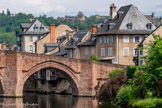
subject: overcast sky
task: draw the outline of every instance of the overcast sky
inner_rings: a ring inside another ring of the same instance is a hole
[[[161,15],[162,17],[162,0],[0,0],[0,11],[9,8],[12,13],[16,13],[20,12],[27,13],[31,13],[37,16],[41,14],[45,14],[49,16],[53,16],[55,17],[67,15],[77,15],[75,14],[79,11],[81,11],[84,13],[88,16],[94,14],[109,15],[109,6],[114,2],[117,7],[118,10],[120,6],[122,6],[132,4],[138,8],[142,13],[146,14],[150,14],[155,11],[155,15]]]

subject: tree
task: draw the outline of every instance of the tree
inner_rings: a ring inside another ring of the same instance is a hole
[[[10,16],[11,14],[10,10],[8,8],[7,10],[7,15]]]
[[[156,91],[156,90],[158,86],[158,81],[161,80],[162,80],[162,38],[158,35],[153,34],[153,36],[154,40],[149,42],[147,45],[148,47],[143,48],[141,49],[146,49],[147,51],[147,55],[143,57],[146,64],[146,65],[138,67],[137,66],[137,71],[141,73],[141,74],[135,81],[135,85],[139,85],[143,88],[148,91]]]
[[[5,15],[4,9],[2,12],[2,15]]]

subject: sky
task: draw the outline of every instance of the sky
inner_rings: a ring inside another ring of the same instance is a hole
[[[20,12],[30,14],[30,13],[36,16],[43,15],[52,16],[56,19],[59,15],[61,17],[67,15],[75,15],[79,12],[77,11],[82,11],[86,16],[95,15],[93,14],[107,15],[108,17],[109,13],[109,8],[112,3],[116,3],[115,4],[118,10],[121,6],[132,4],[139,9],[142,13],[146,14],[150,14],[153,12],[154,12],[156,16],[162,16],[162,0],[0,0],[0,12],[2,12],[2,10],[6,10],[8,7],[11,12],[12,13],[16,13]]]

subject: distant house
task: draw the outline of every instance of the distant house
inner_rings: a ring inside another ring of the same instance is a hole
[[[113,3],[110,7],[110,16],[108,20],[103,24],[101,28],[96,34],[96,54],[97,56],[101,61],[110,62],[114,64],[130,65],[134,65],[133,58],[135,56],[137,56],[137,53],[135,49],[142,40],[147,36],[154,30],[155,30],[158,23],[157,22],[155,18],[155,17],[149,18],[142,14],[135,6],[131,5],[123,6],[117,11],[116,12],[116,7]]]
[[[50,55],[54,53],[59,51],[59,48],[56,46],[61,45],[58,43],[60,43],[58,38],[61,36],[65,36],[67,31],[73,31],[69,26],[62,24],[61,24],[56,27],[54,26],[56,25],[51,24],[50,29],[51,27],[50,32],[50,33],[43,38],[35,42],[36,46],[36,53]]]
[[[70,39],[66,45],[65,49],[67,50],[67,57],[70,58],[75,58],[80,59],[80,55],[81,57],[80,53],[81,53],[78,47],[79,44],[83,43],[89,39],[91,35],[91,32],[86,30],[80,30],[76,32],[74,36]]]
[[[136,50],[138,54],[134,59],[135,64],[138,65],[143,65],[144,63],[143,59],[140,58],[147,55],[146,51],[147,53],[147,51],[145,48],[143,51],[139,49],[142,47],[149,47],[147,45],[150,41],[154,42],[154,39],[152,35],[155,34],[156,35],[160,35],[162,38],[162,23],[160,26],[155,29],[152,33],[149,34],[151,35],[149,35],[141,41],[141,42],[138,46]]]
[[[36,45],[35,47],[35,42],[41,39],[48,34],[49,34],[50,31],[39,21],[39,20],[35,19],[30,23],[21,23],[20,28],[22,29],[22,33],[19,35],[17,35],[17,50],[19,51],[28,52],[35,53]]]

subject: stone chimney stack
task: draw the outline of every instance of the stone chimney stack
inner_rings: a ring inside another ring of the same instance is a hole
[[[7,49],[6,48],[6,44],[7,43],[3,42],[1,48],[3,50]]]
[[[154,19],[155,17],[155,13],[153,11],[152,16]]]
[[[114,3],[110,6],[110,14],[109,19],[114,19],[117,14],[116,7]]]
[[[66,30],[66,35],[69,42],[70,39],[70,35],[69,30]]]
[[[55,24],[51,24],[50,27],[50,41],[51,43],[55,43]]]
[[[92,34],[94,34],[98,31],[97,30],[96,24],[93,24],[92,29]]]

